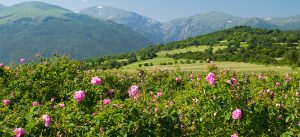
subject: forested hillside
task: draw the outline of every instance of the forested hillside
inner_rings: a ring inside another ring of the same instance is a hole
[[[181,41],[164,44],[155,45],[143,49],[137,52],[133,52],[126,54],[116,55],[98,59],[93,60],[91,63],[96,65],[100,63],[100,67],[105,61],[103,60],[108,60],[108,61],[120,59],[128,59],[128,62],[123,62],[123,64],[129,64],[138,60],[145,60],[157,57],[157,52],[163,52],[195,46],[197,47],[201,46],[210,47],[203,51],[193,51],[193,50],[185,52],[172,54],[166,54],[166,56],[176,59],[186,59],[199,60],[208,61],[206,60],[215,61],[225,61],[244,62],[260,64],[289,65],[296,66],[300,66],[299,51],[299,43],[300,37],[299,32],[287,32],[281,31],[277,29],[272,30],[252,28],[247,26],[242,26],[216,32],[201,36],[191,38]],[[213,49],[217,47],[223,47],[215,50]]]
[[[57,6],[39,2],[27,2],[0,9],[0,63],[7,63],[12,60],[16,61],[22,58],[34,58],[35,54],[39,53],[43,56],[48,57],[56,53],[68,55],[75,59],[81,59],[91,57],[97,57],[117,53],[128,52],[145,47],[149,43],[148,39],[129,28],[122,25],[107,21],[101,21],[85,15],[78,15],[69,10]]]

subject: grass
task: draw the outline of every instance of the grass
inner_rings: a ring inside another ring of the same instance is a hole
[[[240,44],[240,48],[241,47],[247,48],[249,44],[246,42],[241,42]]]
[[[166,69],[171,70],[180,69],[184,71],[202,72],[206,72],[209,64],[207,63],[201,63],[197,60],[196,63],[188,64],[180,64],[180,61],[187,61],[182,59],[178,60],[178,64],[174,64],[175,61],[174,59],[170,58],[156,58],[148,60],[144,61],[140,61],[123,67],[120,69],[131,72],[142,68],[150,71],[156,69]],[[291,73],[300,72],[300,68],[294,69],[294,70],[287,66],[280,66],[264,65],[260,65],[248,63],[236,62],[215,62],[216,65],[221,69],[225,69],[229,68],[231,70],[242,72],[257,72],[274,71],[284,73]],[[152,66],[147,66],[139,67],[139,64],[143,64],[145,63],[151,63],[154,65]],[[172,62],[173,64],[174,65],[158,65],[161,63],[165,63]]]
[[[192,46],[187,48],[177,49],[169,51],[162,51],[157,53],[157,55],[161,57],[165,57],[167,53],[168,54],[173,54],[180,53],[184,53],[189,51],[194,52],[200,51],[204,51],[210,47],[205,45],[204,45],[202,46]],[[213,46],[214,51],[218,49],[224,49],[228,46]]]
[[[175,64],[175,60],[172,58],[168,58],[167,59],[166,54],[170,54],[183,53],[190,51],[194,52],[199,51],[204,51],[210,47],[208,46],[205,45],[201,46],[192,46],[187,48],[177,49],[169,51],[162,51],[157,53],[158,57],[149,60],[141,61],[135,62],[137,63],[130,64],[121,68],[122,69],[126,71],[131,71],[129,72],[135,71],[138,69],[145,69],[150,71],[156,69],[167,69],[172,70],[179,69],[185,71],[202,72],[206,72],[209,64],[205,62],[201,63],[199,62],[201,61],[196,61],[196,63],[188,64],[181,64],[181,60],[182,61],[186,62],[188,60],[184,59],[181,59],[177,60],[178,64]],[[241,72],[257,72],[274,71],[284,73],[291,73],[300,72],[300,68],[292,69],[291,67],[287,66],[282,66],[262,65],[239,62],[215,62],[217,66],[221,69],[228,69]],[[214,50],[227,48],[226,47],[228,46],[213,46]],[[245,42],[241,42],[240,46],[243,47],[247,48],[249,43]],[[159,65],[162,63],[170,63],[171,61],[172,65]],[[154,65],[152,66],[144,66],[145,63],[152,64]],[[220,43],[225,43],[228,41],[220,41]],[[276,58],[277,60],[281,60],[281,58]],[[139,67],[139,64],[142,64],[142,67]],[[189,60],[192,61],[194,60]]]

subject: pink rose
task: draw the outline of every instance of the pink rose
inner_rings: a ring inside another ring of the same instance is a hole
[[[237,84],[237,79],[233,78],[231,80],[227,80],[227,83],[232,87],[230,88],[234,88]]]
[[[109,99],[104,99],[103,104],[106,105],[110,104],[111,102],[111,100]]]
[[[8,106],[11,102],[9,99],[5,99],[2,101],[4,106]]]
[[[20,63],[22,63],[22,64],[26,62],[26,59],[22,58],[20,59]]]
[[[158,97],[162,96],[162,92],[158,92],[157,95]]]
[[[2,63],[0,63],[0,67],[4,67],[5,65]]]
[[[62,103],[58,105],[60,106],[58,107],[64,108],[66,106],[64,105],[66,104]]]
[[[296,124],[299,126],[300,126],[300,121]]]
[[[237,109],[232,112],[232,117],[234,120],[239,119],[241,119],[242,115],[242,113],[241,109]]]
[[[231,85],[235,87],[237,84],[237,79],[233,78],[232,77],[233,85]]]
[[[180,77],[176,77],[176,81],[178,84],[181,80],[181,78]]]
[[[206,81],[208,81],[212,87],[213,86],[215,85],[215,74],[211,72],[206,76]]]
[[[81,102],[85,97],[85,95],[84,91],[76,91],[74,97],[77,101],[77,102]]]
[[[259,73],[258,78],[260,80],[264,79],[264,77],[261,73],[260,75]]]
[[[239,136],[235,133],[236,134],[232,134],[231,137],[237,137]]]
[[[35,107],[39,105],[39,103],[35,101],[33,103],[32,101],[32,106],[36,106]]]
[[[49,127],[51,123],[51,117],[49,115],[45,114],[42,116],[43,121],[45,125],[45,127]]]
[[[194,73],[190,74],[190,79],[193,79],[194,78],[194,74],[192,74]]]
[[[99,85],[103,82],[102,81],[99,77],[93,77],[91,81],[92,84],[95,85]]]
[[[16,128],[12,131],[15,133],[15,137],[20,137],[25,135],[26,133],[24,129],[22,128]]]
[[[129,97],[134,97],[132,98],[137,99],[139,95],[139,93],[138,86],[135,85],[131,87],[128,92],[129,93]]]

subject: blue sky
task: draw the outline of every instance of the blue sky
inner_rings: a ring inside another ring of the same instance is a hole
[[[177,18],[195,15],[195,14],[208,12],[213,11],[218,11],[227,13],[238,16],[245,17],[261,17],[265,18],[270,17],[282,17],[296,15],[300,15],[300,0],[35,0],[38,1],[42,1],[48,3],[59,5],[68,9],[76,11],[90,6],[109,6],[123,9],[141,14],[150,17],[159,21],[166,21]],[[7,5],[12,5],[16,3],[27,1],[33,1],[31,0],[0,0],[0,4]]]

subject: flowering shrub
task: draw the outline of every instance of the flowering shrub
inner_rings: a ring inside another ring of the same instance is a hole
[[[82,63],[63,58],[43,59],[41,63],[27,63],[20,66],[12,66],[8,69],[3,69],[8,66],[0,67],[0,101],[0,136],[7,136],[136,136],[233,136],[300,136],[300,126],[300,98],[299,94],[300,78],[299,74],[280,74],[275,72],[258,74],[252,73],[241,74],[237,72],[215,69],[211,73],[196,73],[164,70],[142,71],[136,73],[122,72],[118,70],[90,70]],[[97,76],[101,79],[101,87],[91,83],[91,78]],[[180,83],[175,79],[180,77]],[[227,83],[229,79],[231,84]]]

